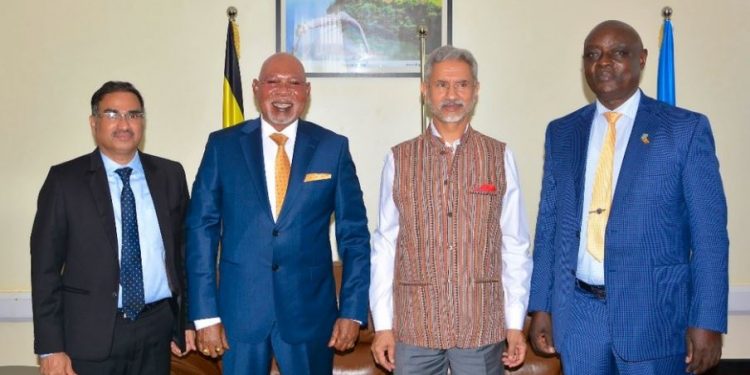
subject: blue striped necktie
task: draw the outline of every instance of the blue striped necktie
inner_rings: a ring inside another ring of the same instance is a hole
[[[122,310],[126,318],[135,320],[145,304],[144,297],[143,276],[136,210],[134,194],[130,185],[130,177],[133,168],[126,167],[115,171],[120,177],[123,183],[123,188],[121,194],[121,213],[122,235],[122,244],[120,266],[120,282],[122,289]]]

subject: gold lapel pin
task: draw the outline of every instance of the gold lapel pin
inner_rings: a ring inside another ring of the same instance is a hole
[[[640,138],[643,143],[645,144],[649,144],[650,142],[649,138],[649,134],[647,133],[643,133]]]

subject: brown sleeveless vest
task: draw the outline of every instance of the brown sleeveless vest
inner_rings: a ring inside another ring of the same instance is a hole
[[[474,348],[499,342],[505,338],[504,325],[504,295],[502,286],[501,233],[500,218],[506,185],[504,166],[504,154],[505,144],[484,135],[468,127],[455,153],[438,138],[429,133],[393,147],[395,170],[393,198],[399,212],[399,230],[396,247],[394,286],[394,332],[398,341],[411,345],[437,349],[460,348]]]

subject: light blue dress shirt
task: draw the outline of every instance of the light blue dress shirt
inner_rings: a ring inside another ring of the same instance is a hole
[[[122,245],[122,227],[120,195],[123,188],[122,180],[114,171],[120,168],[129,167],[133,169],[130,179],[130,183],[135,199],[144,283],[144,291],[145,303],[151,303],[172,296],[168,282],[165,263],[165,249],[154,205],[146,179],[143,167],[137,151],[134,157],[127,165],[120,165],[101,153],[106,173],[113,207],[118,243],[118,259],[121,259]],[[120,285],[118,295],[118,307],[122,307],[122,287]]]
[[[628,141],[630,137],[641,96],[640,89],[619,107],[613,110],[608,109],[597,100],[596,105],[596,113],[592,122],[587,154],[581,224],[580,233],[580,240],[576,275],[578,279],[592,285],[604,285],[604,265],[591,256],[587,250],[588,215],[592,198],[595,175],[608,124],[604,113],[612,111],[622,114],[615,125],[616,129],[615,153],[614,153],[612,181],[612,195],[614,196],[620,170]],[[605,259],[607,250],[605,245],[604,253]]]

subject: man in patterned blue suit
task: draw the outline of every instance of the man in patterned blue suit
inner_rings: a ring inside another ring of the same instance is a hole
[[[583,71],[597,101],[549,124],[546,135],[543,180],[535,243],[534,264],[529,310],[533,312],[529,338],[535,350],[545,353],[560,353],[565,374],[668,374],[701,373],[714,366],[721,356],[721,333],[727,329],[728,247],[726,204],[709,121],[704,115],[658,102],[644,95],[637,86],[648,55],[635,29],[620,21],[607,21],[595,26],[584,42]],[[599,160],[609,160],[609,199],[600,204]],[[593,224],[601,221],[606,214],[599,232]],[[597,237],[602,250],[597,254]]]

